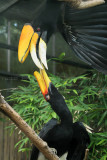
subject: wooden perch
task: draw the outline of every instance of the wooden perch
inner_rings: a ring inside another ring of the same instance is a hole
[[[88,0],[86,1],[81,1],[79,5],[77,6],[79,9],[83,9],[87,8],[92,7],[103,4],[104,3],[106,2],[103,0]]]
[[[105,4],[105,0],[58,0],[60,1],[64,1],[73,3],[72,4],[72,6],[77,7],[75,8],[83,9],[92,7],[103,4],[104,2]]]
[[[14,122],[17,126],[31,141],[44,155],[48,160],[59,160],[59,158],[57,157],[58,156],[54,154],[48,146],[47,143],[42,140],[29,125],[21,118],[17,112],[15,112],[13,108],[6,102],[0,92],[0,109]]]

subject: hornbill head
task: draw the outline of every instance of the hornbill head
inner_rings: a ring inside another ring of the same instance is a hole
[[[43,69],[42,64],[41,66],[41,62],[47,70],[48,68],[46,58],[46,56],[47,44],[52,34],[56,31],[57,27],[57,22],[59,17],[60,11],[60,7],[58,7],[62,4],[56,0],[47,0],[47,1],[42,11],[38,17],[34,19],[31,23],[27,24],[25,24],[22,30],[19,42],[18,51],[18,58],[21,63],[23,63],[28,55],[29,51],[34,62],[38,68]]]
[[[43,95],[47,102],[50,98],[49,93],[48,91],[50,87],[51,83],[51,81],[48,76],[47,73],[46,73],[44,68],[42,69],[40,69],[40,73],[36,71],[35,70],[34,75],[38,83],[40,88]]]
[[[71,123],[72,123],[72,116],[70,111],[69,111],[64,99],[64,98],[59,92],[57,89],[52,83],[46,73],[44,68],[42,69],[40,69],[40,73],[39,74],[36,70],[34,73],[34,75],[37,80],[42,93],[46,101],[50,103],[51,107],[55,112],[62,120],[67,119],[65,118],[66,116],[67,113],[67,116]]]
[[[58,105],[59,105],[59,104],[61,100],[62,105],[63,103],[65,104],[63,96],[61,95],[57,89],[52,83],[47,74],[44,68],[42,69],[40,69],[40,73],[36,71],[35,70],[34,75],[39,85],[41,91],[46,101],[47,101],[51,104],[54,104],[54,107]]]
[[[34,31],[34,29],[31,24],[25,24],[22,30],[19,42],[18,51],[18,58],[21,63],[23,63],[27,57],[29,52],[30,52],[32,58],[34,62],[38,68],[43,69],[42,64],[41,66],[41,62],[48,70],[47,64],[46,57],[46,52],[47,46],[45,41],[47,40],[44,41],[45,38],[46,40],[47,31],[45,31],[41,33],[39,28],[37,28],[37,32]]]
[[[40,69],[40,73],[36,71],[35,70],[34,75],[39,85],[41,91],[46,101],[50,102],[51,104],[51,101],[57,101],[58,98],[59,100],[59,96],[60,94],[57,89],[52,83],[47,74],[44,68],[42,69]]]

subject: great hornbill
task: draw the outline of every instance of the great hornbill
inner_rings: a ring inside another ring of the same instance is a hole
[[[73,123],[72,116],[72,115],[67,106],[62,95],[59,93],[57,89],[52,83],[48,77],[44,69],[39,72],[41,73],[35,72],[34,73],[34,74],[38,82],[43,95],[47,102],[48,101],[50,103],[51,107],[56,113],[59,117],[60,118],[60,122],[57,121],[57,119],[51,119],[42,129],[39,135],[42,139],[48,143],[49,147],[53,148],[56,150],[57,154],[60,158],[68,157],[64,159],[71,160],[83,160],[85,153],[85,151],[87,147],[90,142],[90,139],[88,134],[84,126],[81,122],[77,122]],[[43,159],[43,156],[35,146],[33,146],[33,147],[30,160],[36,160],[42,157]]]
[[[82,60],[91,66],[99,71],[104,73],[107,74],[107,0],[105,0],[105,4],[103,4],[88,8],[84,9],[80,9],[73,7],[72,3],[68,0],[47,0],[45,5],[38,17],[33,19],[31,23],[27,24],[25,24],[22,30],[22,31],[19,42],[18,53],[18,57],[20,62],[23,63],[27,56],[30,50],[30,52],[32,57],[35,64],[40,68],[42,68],[41,62],[42,62],[47,69],[46,54],[46,45],[48,42],[52,34],[58,31],[61,33],[65,40],[68,44],[74,51],[75,54]]]

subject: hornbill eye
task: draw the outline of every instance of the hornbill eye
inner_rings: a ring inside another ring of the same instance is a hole
[[[30,52],[33,62],[35,63],[38,68],[43,69],[42,64],[44,65],[47,70],[48,68],[46,58],[46,54],[47,46],[45,40],[47,36],[47,32],[46,31],[40,32],[40,28],[37,28],[37,31],[39,32],[35,32],[32,26],[30,25],[32,24],[25,24],[22,30],[19,42],[18,51],[18,58],[21,63],[23,63],[27,57],[29,52]]]
[[[40,32],[40,28],[38,26],[37,31]]]

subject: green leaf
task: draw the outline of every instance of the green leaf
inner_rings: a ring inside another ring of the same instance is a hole
[[[63,51],[59,56],[58,58],[61,60],[64,59],[65,55],[65,53]]]
[[[55,112],[51,112],[53,113],[51,114],[53,118],[57,118],[57,114]]]
[[[77,95],[78,95],[78,92],[75,90],[72,91]]]

